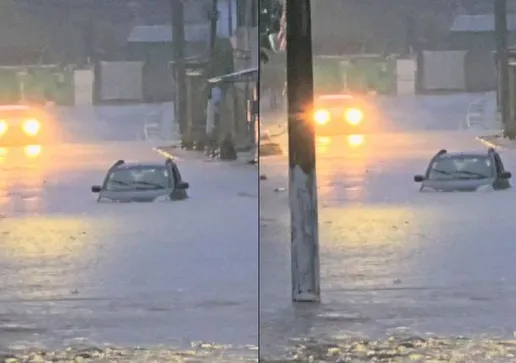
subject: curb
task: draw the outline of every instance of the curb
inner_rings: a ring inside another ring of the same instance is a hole
[[[503,143],[498,143],[498,140],[507,140],[500,135],[490,135],[488,136],[482,136],[476,137],[476,140],[480,141],[481,143],[490,148],[508,150],[516,150],[516,142],[512,143],[510,143],[507,145]]]
[[[492,142],[485,139],[485,136],[480,136],[475,138],[477,140],[487,147],[490,148],[498,148],[505,149],[505,147],[501,145],[498,145]]]
[[[196,155],[189,154],[190,158],[187,157],[187,155],[183,156],[179,156],[175,155],[173,151],[166,151],[162,149],[168,147],[156,147],[152,149],[162,156],[166,158],[170,158],[174,160],[182,161],[187,160],[193,160],[202,161],[207,163],[218,162],[230,165],[252,166],[256,167],[258,164],[257,162],[251,163],[248,159],[250,158],[237,158],[237,160],[230,161],[226,161],[214,159],[207,157],[204,153]],[[181,152],[182,149],[178,147],[172,147],[173,150],[177,150]],[[186,151],[185,153],[190,153],[190,151]]]
[[[169,152],[167,152],[163,150],[159,147],[154,147],[153,150],[162,156],[166,158],[170,158],[174,160],[177,160],[182,161],[182,158],[178,157],[175,155],[173,155]]]

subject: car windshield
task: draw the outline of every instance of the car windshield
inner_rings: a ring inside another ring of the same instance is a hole
[[[169,177],[168,170],[164,167],[141,167],[118,169],[111,172],[108,177],[105,188],[106,190],[117,191],[136,190],[159,189],[169,188]]]
[[[447,157],[434,161],[430,167],[428,178],[430,180],[441,180],[464,179],[482,179],[491,177],[493,173],[492,163],[489,157],[483,156],[457,156],[453,157]]]
[[[319,98],[316,102],[317,109],[318,108],[324,108],[328,109],[337,108],[349,107],[353,102],[352,98],[346,97],[322,97],[324,98]]]
[[[0,119],[9,119],[30,118],[37,118],[37,112],[34,110],[22,108],[17,108],[15,109],[0,109]]]

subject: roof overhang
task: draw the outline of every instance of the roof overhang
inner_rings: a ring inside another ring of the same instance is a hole
[[[223,75],[209,79],[208,81],[210,84],[231,83],[237,83],[254,82],[258,80],[258,68],[252,68],[224,75]]]

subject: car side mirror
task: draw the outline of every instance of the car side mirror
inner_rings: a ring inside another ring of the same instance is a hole
[[[505,179],[510,179],[512,177],[512,173],[508,171],[505,171],[500,174],[500,178]]]
[[[176,184],[175,189],[180,190],[185,190],[189,188],[189,183],[185,182],[180,182]]]
[[[424,178],[424,176],[422,175],[415,175],[414,178],[414,182],[423,182]]]
[[[91,187],[91,192],[94,193],[100,193],[102,189],[101,186],[95,185]]]

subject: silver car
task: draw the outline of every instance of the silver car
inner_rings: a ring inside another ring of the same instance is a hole
[[[492,147],[485,153],[450,153],[445,150],[439,151],[431,160],[424,175],[418,175],[414,176],[414,181],[422,184],[419,191],[439,191],[443,192],[464,191],[499,190],[510,188],[511,185],[509,181],[512,176],[510,172],[505,170],[499,154]]]
[[[127,163],[122,160],[117,161],[109,170],[102,185],[95,185],[91,187],[91,191],[98,194],[97,202],[103,201],[122,202],[150,202],[161,199],[168,200],[183,200],[188,198],[187,191],[189,184],[183,181],[176,163],[169,159],[164,163]]]

